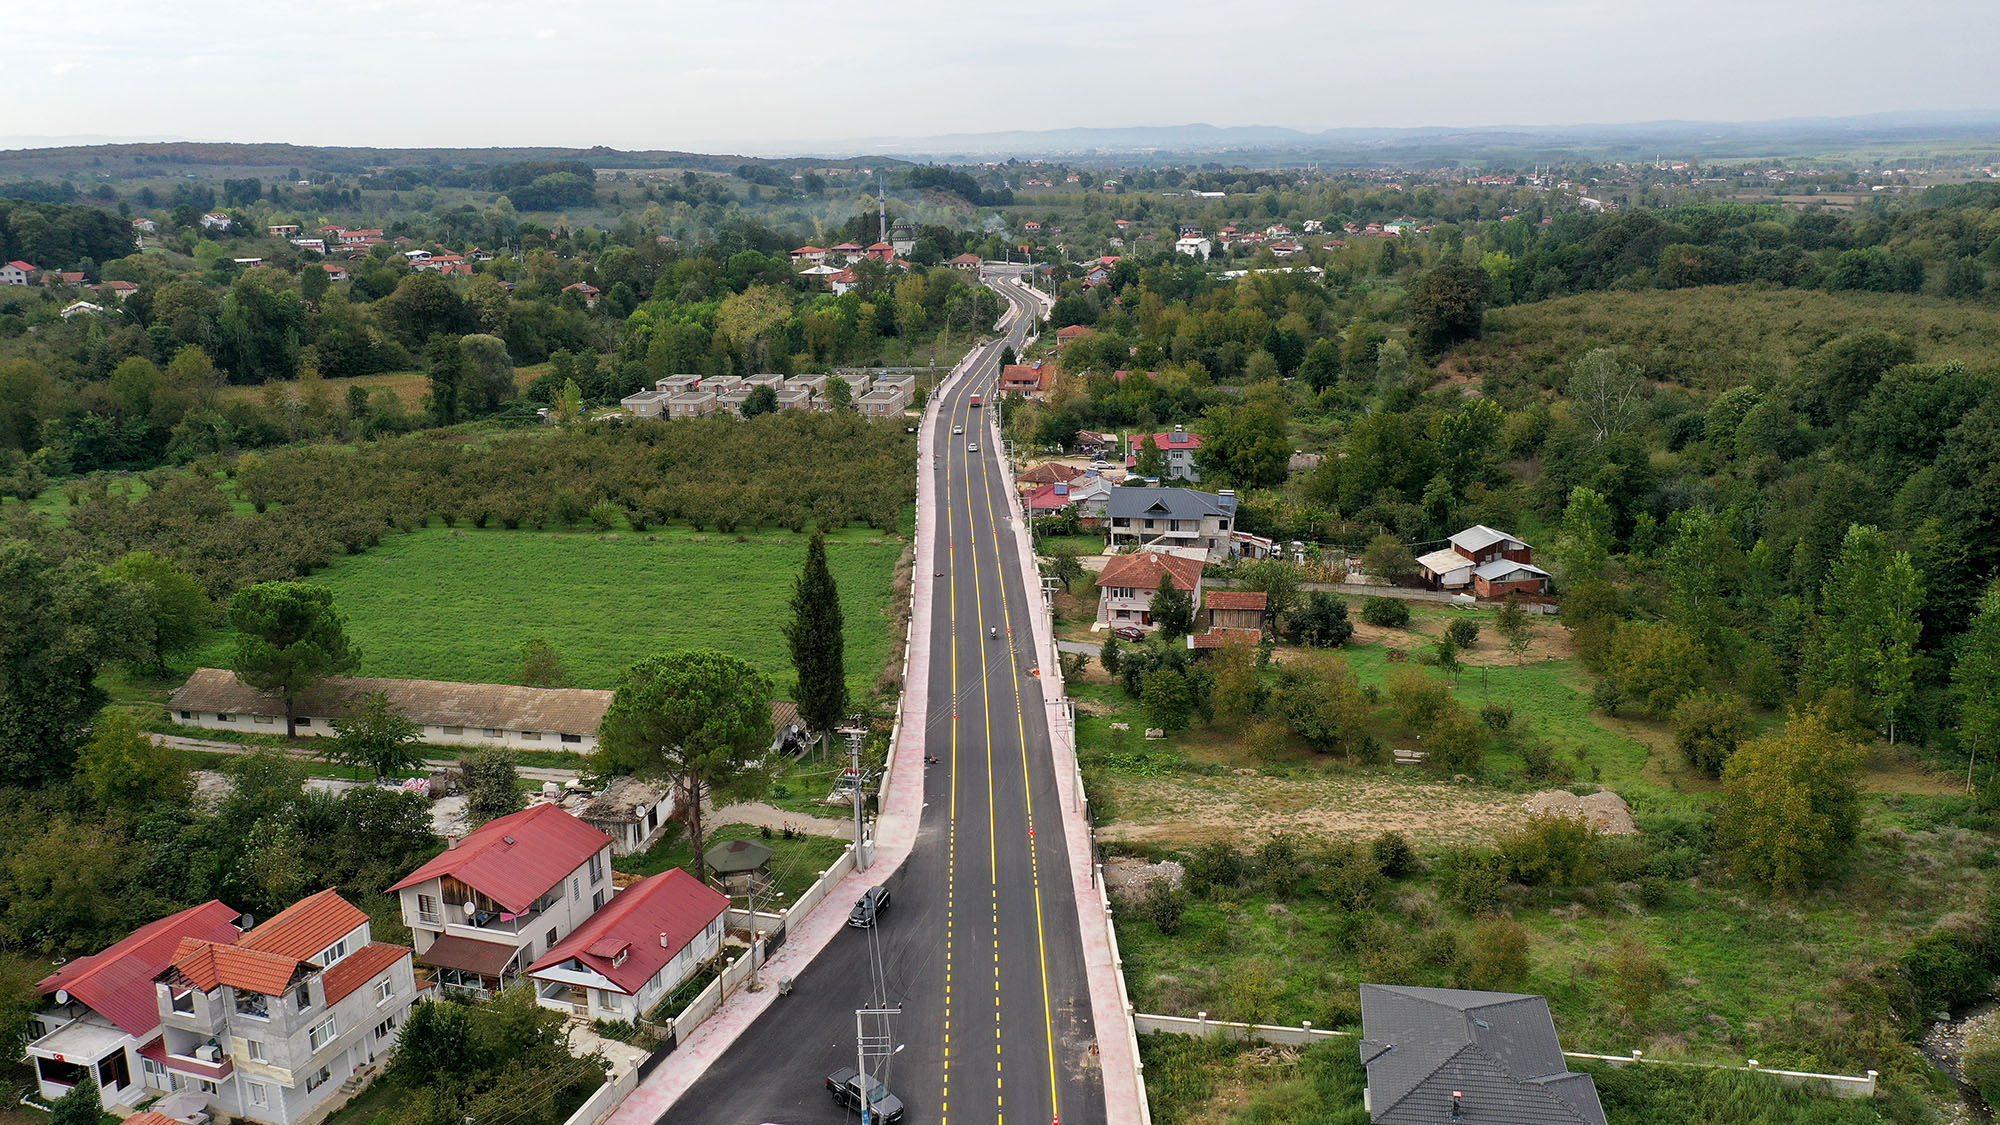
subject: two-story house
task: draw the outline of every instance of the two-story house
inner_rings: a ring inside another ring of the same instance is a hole
[[[173,1089],[199,1091],[214,1115],[278,1125],[313,1125],[332,1111],[347,1079],[363,1074],[391,1052],[418,992],[409,948],[372,941],[367,915],[330,889],[302,900],[230,941],[183,937],[167,967],[152,982],[162,1034],[140,1052],[143,1059],[164,1069]]]
[[[173,1088],[165,1066],[141,1055],[159,1040],[161,1022],[152,979],[167,968],[183,938],[228,942],[239,936],[238,911],[214,899],[147,924],[100,952],[68,961],[37,984],[49,1006],[29,1020],[26,1057],[35,1070],[39,1097],[48,1102],[66,1095],[78,1082],[95,1080],[106,1108],[132,1109],[141,1101]]]
[[[1450,536],[1447,547],[1423,555],[1417,560],[1420,572],[1433,589],[1462,589],[1469,586],[1478,598],[1503,598],[1509,593],[1539,595],[1547,593],[1549,573],[1531,564],[1532,548],[1528,544],[1508,534],[1483,525],[1475,525]]]
[[[1198,484],[1200,477],[1194,454],[1202,445],[1202,438],[1178,425],[1171,431],[1142,436],[1133,442],[1126,463],[1128,470],[1137,472],[1142,452],[1148,442],[1161,453],[1164,469],[1159,475],[1166,480],[1182,480]]]
[[[677,867],[630,886],[530,966],[540,1004],[593,1020],[637,1020],[719,951],[730,899]]]
[[[1190,489],[1126,485],[1111,489],[1106,507],[1110,544],[1185,548],[1198,547],[1205,551],[1209,562],[1220,562],[1228,557],[1238,500],[1231,489],[1212,494]]]
[[[1176,554],[1164,549],[1152,549],[1113,557],[1095,579],[1100,598],[1097,616],[1097,628],[1135,627],[1152,629],[1151,601],[1170,575],[1176,589],[1187,593],[1195,605],[1201,604],[1202,560]]]
[[[614,891],[611,876],[612,838],[555,805],[543,804],[491,820],[461,839],[451,838],[443,852],[388,889],[399,896],[402,918],[412,931],[418,961],[441,986],[480,993],[498,990],[525,973],[533,962],[609,901]]]

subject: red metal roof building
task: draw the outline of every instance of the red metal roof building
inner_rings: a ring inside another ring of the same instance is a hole
[[[215,899],[141,926],[122,940],[93,955],[73,959],[36,985],[43,996],[53,996],[59,989],[135,1037],[144,1037],[160,1026],[152,980],[169,965],[183,937],[226,942],[237,938],[237,911]]]
[[[653,876],[625,889],[531,966],[530,973],[539,983],[536,991],[543,1005],[600,1019],[631,1019],[644,1014],[660,997],[678,985],[718,949],[730,900],[678,867]]]
[[[593,855],[611,845],[610,837],[553,804],[542,804],[489,821],[388,889],[392,893],[447,874],[512,911],[525,911]]]

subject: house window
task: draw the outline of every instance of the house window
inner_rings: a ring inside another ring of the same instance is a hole
[[[440,729],[444,735],[457,736],[462,736],[464,733],[464,726],[444,726]]]
[[[311,719],[306,717],[298,717],[295,722],[295,726],[302,728],[311,726]]]
[[[417,908],[420,921],[438,924],[441,920],[438,908],[438,899],[432,895],[420,893],[417,897]]]
[[[251,1060],[257,1062],[264,1062],[268,1061],[262,1041],[251,1039],[245,1039],[245,1054]]]
[[[1120,619],[1129,619],[1131,615],[1131,610],[1121,609],[1116,611],[1115,616]]]
[[[395,1020],[393,1016],[377,1024],[373,1030],[373,1037],[378,1040],[385,1038],[395,1029]]]
[[[264,715],[257,715],[253,717],[253,723],[259,725],[273,725],[276,717]]]
[[[500,738],[502,733],[501,730],[494,728],[485,728],[483,732],[485,737],[490,738]]]
[[[333,1040],[335,1036],[335,1020],[331,1017],[309,1031],[309,1048],[313,1051],[318,1051]]]
[[[1218,520],[1218,530],[1225,531],[1229,530],[1229,523],[1228,519]]]
[[[309,982],[302,982],[293,993],[296,1011],[303,1012],[310,1010],[312,1006]]]
[[[593,912],[602,908],[605,900],[605,893],[601,888],[593,893]]]
[[[392,997],[394,990],[394,981],[386,978],[376,983],[375,990],[378,1004],[386,1002]]]
[[[148,1058],[142,1058],[142,1071],[149,1079],[167,1076],[168,1072],[164,1063]],[[149,1086],[158,1084],[149,1082]]]
[[[601,881],[603,877],[604,866],[602,852],[591,855],[589,862],[589,880],[593,883]]]
[[[205,1080],[198,1080],[196,1084],[201,1093],[208,1095],[213,1095],[219,1093],[219,1088],[217,1084],[211,1081]]]
[[[629,955],[629,950],[625,949],[621,949],[614,957],[611,964],[615,968],[621,966],[627,959]]]
[[[552,927],[547,931],[546,940],[546,944],[551,948],[558,942],[558,928]]]
[[[542,737],[541,733],[536,731],[527,731],[525,730],[520,733],[523,740],[530,741],[540,741]]]
[[[330,1080],[331,1075],[329,1067],[322,1067],[314,1074],[308,1076],[305,1084],[308,1092],[313,1091]]]
[[[572,901],[580,901],[580,882],[574,875],[571,880]]]
[[[1143,526],[1145,530],[1153,530],[1156,521],[1152,519],[1147,519],[1143,521]]]
[[[194,714],[190,711],[180,711],[180,718],[184,720],[194,720]]]
[[[268,1088],[264,1083],[254,1082],[247,1083],[252,1104],[260,1107],[268,1105]]]
[[[171,1004],[173,1012],[184,1013],[192,1013],[194,1009],[193,993],[192,989],[173,989]]]
[[[560,736],[560,740],[564,743],[579,744],[584,740],[581,735],[564,733]]]
[[[320,955],[319,963],[322,968],[329,967],[347,954],[345,937],[337,941]]]
[[[233,715],[225,713],[217,713],[217,722],[229,723],[234,721]]]

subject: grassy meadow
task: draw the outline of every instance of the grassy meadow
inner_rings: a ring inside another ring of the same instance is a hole
[[[532,636],[548,640],[560,653],[575,687],[611,688],[620,670],[646,655],[680,648],[711,647],[740,656],[770,676],[781,696],[791,692],[792,671],[782,629],[792,588],[806,549],[806,537],[783,530],[697,534],[681,526],[612,534],[431,527],[387,538],[377,549],[339,559],[309,580],[331,589],[361,655],[360,675],[506,683],[515,680],[521,643]],[[855,699],[866,699],[888,660],[897,606],[892,595],[905,540],[856,529],[829,535],[828,556],[846,614],[848,680]],[[202,653],[202,662],[226,667],[234,636],[224,633]]]
[[[1871,762],[1859,844],[1830,891],[1780,899],[1705,872],[1683,835],[1718,787],[1684,768],[1664,724],[1593,710],[1588,675],[1563,653],[1561,627],[1546,621],[1527,659],[1504,653],[1488,623],[1452,691],[1471,710],[1500,703],[1552,744],[1569,782],[1529,780],[1522,761],[1494,753],[1475,779],[1446,780],[1419,767],[1353,765],[1301,749],[1254,745],[1249,730],[1203,725],[1159,741],[1142,740],[1143,712],[1096,665],[1071,691],[1081,700],[1077,738],[1106,849],[1137,858],[1191,857],[1203,845],[1231,844],[1248,865],[1243,887],[1189,896],[1176,929],[1165,933],[1141,903],[1127,897],[1115,914],[1127,982],[1139,1011],[1327,1027],[1358,1026],[1358,985],[1364,981],[1519,989],[1548,996],[1567,1049],[1739,1064],[1751,1056],[1773,1065],[1856,1073],[1872,1067],[1922,1088],[1927,1068],[1907,1040],[1866,1030],[1853,989],[1951,912],[1970,909],[1991,863],[1983,815],[1916,763],[1879,749]],[[1488,845],[1524,822],[1527,794],[1552,787],[1613,790],[1634,806],[1642,835],[1606,844],[1594,883],[1578,888],[1505,887],[1486,915],[1469,915],[1454,897],[1449,854],[1460,845]],[[1417,652],[1451,617],[1487,611],[1423,607],[1410,630],[1365,628],[1342,653],[1364,686],[1381,687],[1392,668],[1391,649]],[[1351,857],[1386,830],[1404,833],[1423,861],[1399,878],[1354,878]],[[1520,925],[1527,967],[1504,982],[1480,975],[1487,920],[1497,913]],[[1257,848],[1277,834],[1292,839],[1298,877],[1289,887],[1266,880]],[[1201,1121],[1261,1121],[1246,1111],[1183,1117]],[[1379,736],[1394,746],[1408,738],[1386,715]]]

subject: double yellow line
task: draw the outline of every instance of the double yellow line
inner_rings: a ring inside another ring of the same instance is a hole
[[[1039,865],[1019,668],[1014,666],[1011,609],[1006,599],[1000,553],[1006,545],[995,510],[989,458],[980,458],[977,473],[996,565],[1002,577],[1001,618],[1007,633],[1021,771],[1035,916],[1051,1111],[1060,1119],[1055,1043]],[[946,964],[941,1125],[948,1125],[950,1077],[950,1029],[956,929],[955,910],[955,867],[958,809],[959,724],[956,704],[959,672],[956,589],[956,506],[950,495],[952,474],[948,463],[944,479],[948,557],[953,713],[950,753],[951,785],[948,834]],[[998,917],[997,822],[994,798],[990,664],[984,644],[980,649],[980,676],[985,753],[993,965],[995,989],[995,1092],[996,1120],[1004,1124],[1004,1074],[1002,1070],[1000,948]],[[961,407],[967,408],[968,445],[976,439],[966,394],[987,393],[986,380],[997,371],[997,349],[990,353],[994,371],[983,370],[990,360],[980,359],[948,414],[956,428]],[[976,631],[985,633],[983,586],[976,552],[979,543],[971,494],[966,503],[968,549],[972,552]],[[958,452],[968,486],[972,483],[974,461],[969,449]]]

